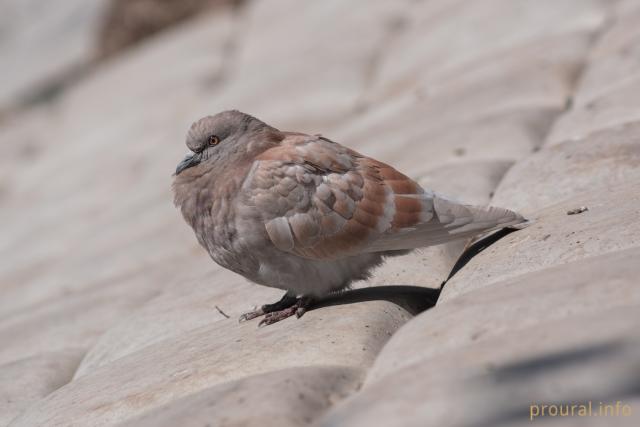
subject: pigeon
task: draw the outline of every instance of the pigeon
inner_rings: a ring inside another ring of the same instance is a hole
[[[407,253],[415,249],[473,237],[485,232],[526,222],[521,215],[503,208],[466,205],[424,188],[389,165],[359,153],[323,136],[279,130],[248,114],[233,110],[204,117],[192,124],[186,136],[186,144],[190,152],[176,167],[173,184],[174,202],[202,245],[215,262],[257,284],[281,289],[287,291],[279,302],[262,306],[241,316],[242,321],[264,316],[259,325],[271,324],[293,315],[300,317],[316,301],[327,294],[348,288],[352,282],[369,278],[373,268],[383,263],[386,258]]]

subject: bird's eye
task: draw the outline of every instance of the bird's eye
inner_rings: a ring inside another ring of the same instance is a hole
[[[208,143],[210,146],[214,146],[218,144],[220,142],[218,137],[214,135],[210,135],[208,138]]]

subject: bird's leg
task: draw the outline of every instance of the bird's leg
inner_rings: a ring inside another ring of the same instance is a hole
[[[274,303],[268,304],[263,305],[255,310],[246,313],[240,316],[239,321],[242,322],[246,321],[274,312],[286,309],[292,306],[296,303],[298,299],[296,295],[289,292],[286,292],[282,298],[278,301]]]

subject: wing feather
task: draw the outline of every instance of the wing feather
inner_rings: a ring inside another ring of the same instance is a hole
[[[464,205],[423,189],[417,183],[388,165],[369,158],[322,137],[288,133],[279,145],[266,151],[256,159],[242,190],[248,204],[256,208],[264,222],[266,235],[277,248],[304,257],[318,259],[342,258],[364,252],[384,252],[428,246],[468,237],[495,228],[522,222],[522,217],[505,209]]]

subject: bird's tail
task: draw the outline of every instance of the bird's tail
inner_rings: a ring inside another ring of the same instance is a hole
[[[433,216],[428,220],[403,229],[396,229],[382,236],[370,246],[370,251],[382,251],[411,249],[436,245],[453,241],[461,240],[476,236],[483,233],[506,227],[513,227],[522,228],[528,224],[527,220],[519,214],[507,209],[490,206],[486,207],[462,204],[442,196],[436,194],[431,196],[429,202],[432,203]]]

